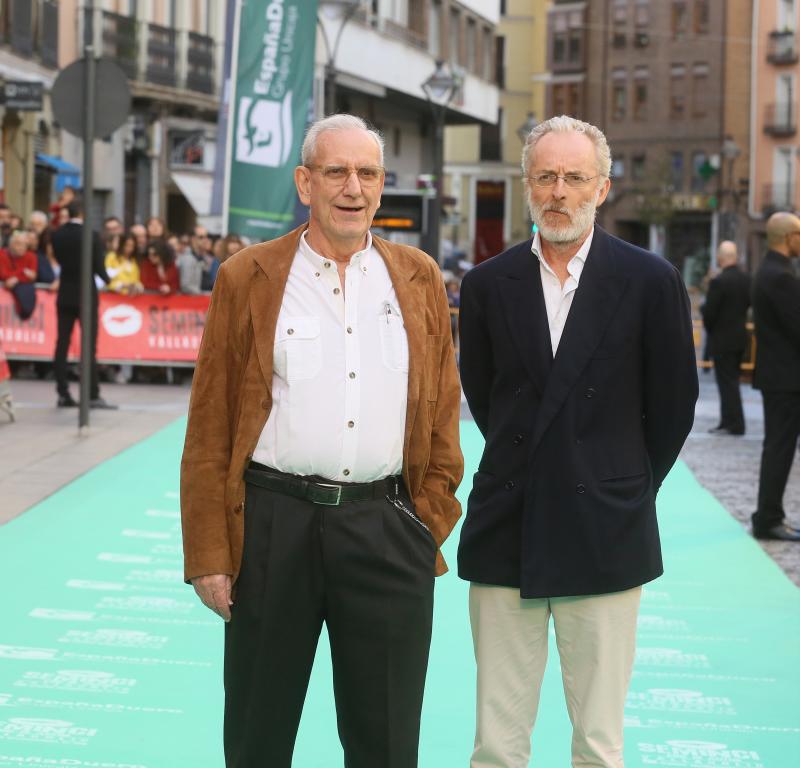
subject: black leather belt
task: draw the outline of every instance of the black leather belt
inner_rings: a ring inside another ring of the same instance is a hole
[[[245,481],[261,487],[290,496],[310,501],[317,504],[335,506],[343,503],[383,498],[389,495],[395,499],[403,483],[402,476],[391,476],[367,483],[334,483],[313,477],[309,477],[286,474],[261,464],[251,461],[245,472]]]

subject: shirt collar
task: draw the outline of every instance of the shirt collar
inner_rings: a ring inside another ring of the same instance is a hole
[[[318,254],[308,243],[306,239],[307,231],[303,231],[299,243],[299,250],[308,261],[314,269],[318,271],[327,262],[333,261]],[[366,272],[369,265],[370,258],[373,251],[372,238],[371,233],[368,229],[365,248],[354,253],[349,263],[359,265],[361,272]]]
[[[588,235],[576,253],[567,265],[568,273],[577,281],[579,278],[584,266],[590,250],[594,232],[593,226]],[[554,275],[554,273],[552,269],[543,257],[542,252],[540,233],[537,229],[532,242],[531,251],[537,258],[544,269]]]

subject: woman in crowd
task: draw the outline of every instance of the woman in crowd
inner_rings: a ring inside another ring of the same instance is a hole
[[[108,240],[108,250],[105,260],[106,271],[112,279],[108,286],[108,290],[127,295],[133,295],[141,293],[144,289],[141,279],[140,270],[136,257],[137,246],[135,236],[129,232],[123,235],[113,235]]]
[[[170,250],[164,241],[155,240],[148,243],[146,257],[141,266],[140,275],[141,282],[145,290],[158,292],[165,295],[176,293],[179,289],[179,277],[177,269],[171,257]]]

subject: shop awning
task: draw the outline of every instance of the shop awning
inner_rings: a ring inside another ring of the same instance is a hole
[[[172,172],[171,177],[175,184],[194,210],[198,216],[206,216],[210,213],[213,181],[213,175],[206,173]]]
[[[59,192],[63,191],[64,187],[69,186],[80,188],[81,184],[81,173],[80,169],[59,157],[38,153],[36,155],[36,164],[45,167],[56,174],[56,191]]]

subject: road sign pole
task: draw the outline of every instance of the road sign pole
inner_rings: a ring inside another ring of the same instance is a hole
[[[81,264],[81,303],[80,314],[81,336],[79,431],[89,427],[89,403],[91,395],[91,381],[94,338],[93,327],[97,319],[93,298],[93,210],[93,142],[95,130],[95,57],[92,37],[93,23],[93,4],[90,0],[86,7],[86,27],[84,53],[85,63],[83,161],[83,218]]]

